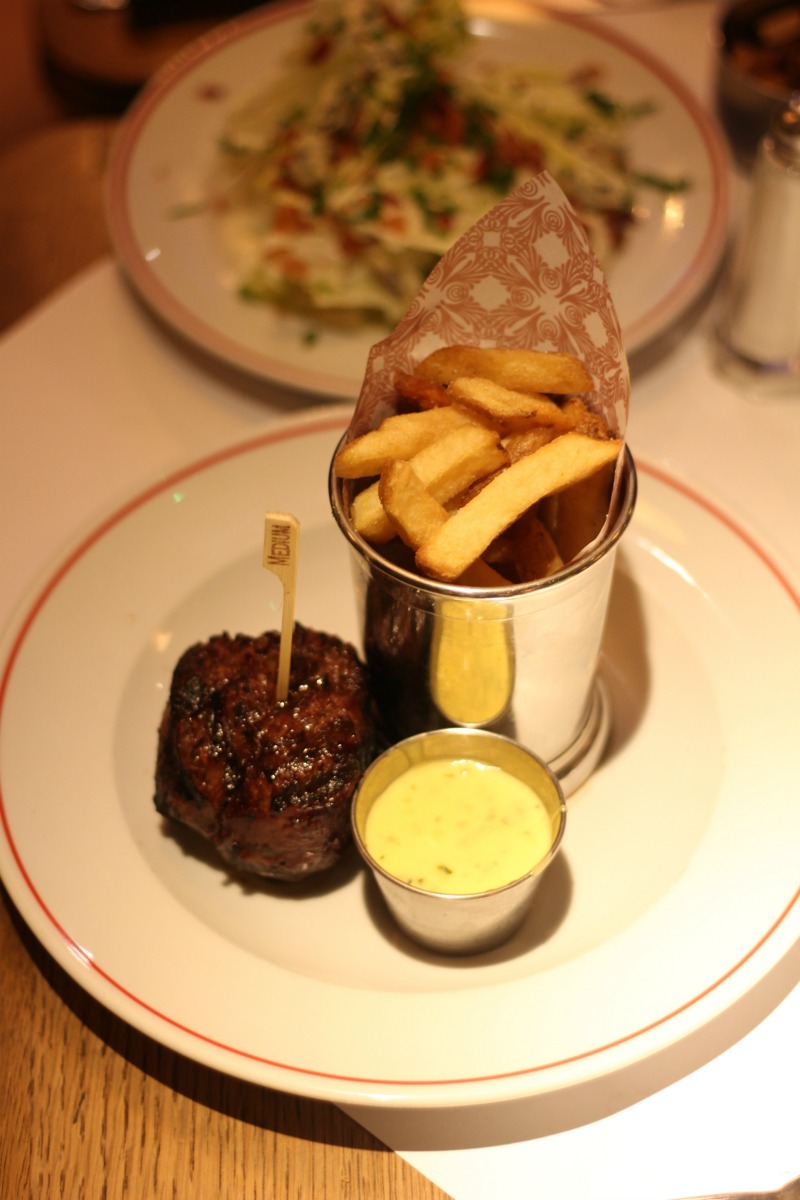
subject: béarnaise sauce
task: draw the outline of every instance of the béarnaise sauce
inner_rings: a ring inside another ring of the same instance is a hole
[[[364,841],[368,851],[381,868],[399,880],[425,890],[453,894],[474,894],[501,887],[527,874],[549,853],[555,836],[552,821],[543,801],[530,786],[500,767],[466,758],[462,759],[436,759],[416,763],[392,781],[374,801],[365,822]]]

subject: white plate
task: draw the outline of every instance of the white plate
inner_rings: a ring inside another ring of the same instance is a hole
[[[285,54],[295,41],[307,7],[276,5],[229,22],[183,52],[165,68],[130,110],[115,142],[108,177],[108,218],[119,260],[142,297],[170,326],[213,355],[259,376],[322,395],[350,399],[358,394],[368,350],[387,331],[377,326],[356,334],[327,334],[312,346],[302,341],[307,324],[261,305],[248,305],[236,295],[237,280],[223,252],[213,214],[175,218],[175,210],[204,202],[219,132],[227,110],[280,68]],[[666,68],[635,45],[586,23],[530,11],[523,25],[477,19],[473,26],[484,41],[487,57],[500,61],[550,61],[568,66],[595,63],[604,69],[603,85],[621,99],[654,101],[658,113],[639,122],[631,137],[633,158],[641,167],[692,180],[691,191],[667,199],[648,193],[652,206],[607,274],[629,356],[669,326],[701,292],[714,271],[724,246],[728,221],[727,158],[716,128],[687,90]]]
[[[640,464],[640,500],[621,549],[602,667],[614,704],[615,730],[607,760],[570,802],[566,840],[522,932],[500,950],[473,959],[445,960],[415,948],[394,928],[354,855],[318,882],[297,888],[234,880],[199,840],[168,830],[151,801],[157,726],[176,657],[188,644],[220,630],[254,632],[278,625],[279,584],[259,566],[264,509],[289,508],[302,521],[298,619],[352,639],[355,629],[347,552],[329,512],[325,477],[330,455],[349,414],[338,407],[315,412],[192,466],[138,496],[89,532],[37,586],[0,648],[0,872],[23,917],[50,953],[97,1000],[151,1037],[214,1068],[279,1089],[356,1105],[453,1106],[540,1095],[602,1077],[677,1045],[767,978],[800,933],[797,864],[800,684],[799,595],[758,543],[706,500]]]

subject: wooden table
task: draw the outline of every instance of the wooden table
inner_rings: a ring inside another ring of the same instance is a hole
[[[101,1200],[185,1200],[355,1200],[402,1196],[403,1200],[443,1200],[443,1193],[331,1104],[281,1094],[230,1078],[183,1058],[138,1033],[86,995],[49,956],[28,931],[4,890],[0,889],[0,1196],[24,1200]],[[113,126],[108,120],[56,123],[17,143],[0,158],[0,327],[5,327],[109,248],[102,215],[101,183]]]

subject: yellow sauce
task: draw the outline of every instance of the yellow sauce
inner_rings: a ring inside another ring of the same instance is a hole
[[[375,862],[396,878],[429,891],[463,894],[476,893],[505,885],[527,873],[548,853],[555,831],[543,801],[529,786],[502,769],[469,759],[451,760],[440,759],[417,764],[395,779],[374,802],[365,822],[364,841]]]
[[[513,690],[513,657],[510,641],[511,622],[498,617],[498,608],[489,602],[442,600],[437,607],[430,670],[430,683],[433,699],[444,716],[453,723],[472,725],[486,724],[498,718],[508,706]]]

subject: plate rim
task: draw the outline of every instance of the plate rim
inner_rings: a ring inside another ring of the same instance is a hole
[[[340,400],[352,400],[359,391],[355,379],[310,367],[289,366],[265,351],[256,350],[192,311],[153,271],[137,247],[129,191],[129,172],[141,138],[150,120],[168,98],[173,88],[217,53],[278,23],[302,17],[314,7],[310,0],[281,0],[228,20],[186,46],[158,70],[130,106],[112,141],[105,180],[105,216],[117,262],[141,300],[175,333],[213,357],[262,380]],[[689,118],[702,143],[709,169],[711,191],[709,217],[697,250],[677,281],[622,331],[628,357],[640,352],[664,333],[699,299],[719,264],[727,242],[731,200],[729,156],[720,132],[693,92],[666,63],[620,31],[599,24],[588,16],[530,5],[531,26],[537,17],[554,27],[575,28],[633,60],[660,81]],[[498,27],[512,26],[514,22],[486,15]],[[375,339],[386,335],[376,328]]]
[[[220,1042],[162,1012],[118,982],[86,953],[48,907],[18,853],[10,827],[0,772],[0,823],[3,835],[3,857],[9,851],[17,874],[12,878],[2,871],[10,895],[35,936],[79,985],[105,1007],[165,1045],[200,1062],[239,1077],[300,1094],[338,1102],[413,1107],[455,1107],[541,1094],[530,1082],[563,1067],[557,1087],[585,1079],[579,1068],[609,1062],[598,1073],[603,1076],[631,1063],[626,1051],[632,1045],[645,1048],[644,1058],[663,1047],[656,1034],[671,1023],[681,1037],[719,1014],[712,1002],[732,980],[747,991],[774,969],[797,939],[788,917],[800,915],[800,887],[751,948],[703,991],[645,1027],[564,1061],[543,1063],[479,1077],[454,1080],[393,1080],[322,1071],[273,1061],[242,1048]],[[123,522],[130,513],[177,484],[219,464],[285,440],[344,428],[350,409],[330,407],[279,420],[262,432],[192,461],[140,489],[81,534],[63,555],[50,562],[29,590],[1,637],[0,728],[4,718],[5,704],[19,652],[39,612],[65,575],[107,532]],[[800,590],[769,545],[729,510],[683,478],[645,459],[637,459],[637,469],[699,504],[756,555],[800,616]],[[779,956],[764,967],[760,959],[765,946]],[[736,989],[723,1008],[723,1012],[742,997]]]

